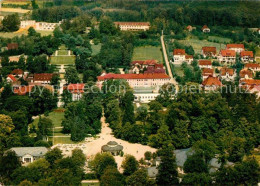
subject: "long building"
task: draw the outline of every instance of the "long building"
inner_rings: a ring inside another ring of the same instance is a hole
[[[149,30],[150,26],[150,23],[148,22],[114,22],[117,27],[119,27],[120,30],[125,31],[144,31]]]

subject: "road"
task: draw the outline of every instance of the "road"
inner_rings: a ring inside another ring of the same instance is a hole
[[[173,76],[172,72],[168,58],[168,55],[167,54],[165,45],[163,37],[164,37],[162,34],[161,38],[161,42],[163,51],[163,54],[166,66],[168,70],[168,75],[169,75],[171,79],[171,83],[175,85],[176,89],[177,93],[179,89],[178,84]]]

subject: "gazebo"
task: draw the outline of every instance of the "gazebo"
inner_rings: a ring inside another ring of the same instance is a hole
[[[121,151],[122,153],[123,147],[123,146],[118,144],[118,143],[114,141],[112,141],[108,142],[105,146],[104,144],[101,148],[101,152],[103,153],[104,152],[108,152],[112,154],[114,156],[120,155]]]

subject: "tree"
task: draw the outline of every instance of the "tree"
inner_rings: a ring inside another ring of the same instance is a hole
[[[54,75],[51,80],[51,85],[59,86],[60,79],[59,75]]]
[[[138,162],[134,156],[130,155],[126,155],[124,161],[122,163],[122,167],[124,170],[123,174],[126,176],[130,176],[131,175],[136,171],[137,171],[139,166]]]
[[[117,170],[118,169],[112,166],[108,166],[104,171],[103,175],[102,175],[100,180],[100,184],[104,186],[117,186],[124,185],[124,177],[121,173]]]
[[[49,162],[51,166],[54,166],[55,161],[60,160],[58,159],[62,159],[63,155],[62,156],[62,151],[60,149],[56,148],[52,149],[52,150],[47,152],[45,155],[45,159]]]
[[[178,178],[178,173],[177,169],[176,160],[174,156],[173,150],[171,146],[166,146],[168,147],[164,147],[160,152],[161,156],[161,162],[159,166],[158,167],[158,174],[156,177],[156,181],[157,185],[176,185],[179,183]]]
[[[53,124],[51,119],[44,117],[43,118],[40,116],[38,124],[38,128],[37,135],[38,139],[44,138],[42,139],[47,139],[47,135],[48,136],[50,135],[53,128]]]
[[[124,125],[127,121],[128,122],[132,124],[135,122],[134,111],[134,107],[133,103],[134,99],[134,96],[132,91],[127,91],[121,100],[121,103],[120,103],[123,113],[123,117],[122,121]]]
[[[99,29],[101,34],[102,34],[111,35],[109,34],[114,35],[117,31],[117,30],[114,23],[109,19],[107,18],[105,18],[100,21]]]
[[[82,166],[82,167],[84,166],[86,161],[86,157],[84,153],[83,153],[81,149],[77,149],[77,148],[73,150],[72,151],[72,159],[74,163],[78,166]]]
[[[189,173],[185,175],[184,176],[182,180],[181,184],[186,185],[212,185],[212,179],[210,175],[206,173],[199,173],[193,172],[195,173]]]
[[[66,89],[65,89],[62,94],[62,102],[64,103],[64,107],[65,107],[70,103],[72,102],[72,96],[71,92]]]
[[[185,161],[183,169],[184,169],[185,173],[208,173],[208,167],[206,163],[203,158],[199,155],[198,154],[194,154],[189,156],[188,157],[186,161]]]
[[[18,13],[14,13],[16,14],[13,14],[5,16],[2,22],[3,27],[3,31],[9,32],[13,32],[18,30],[20,25],[20,19]]]
[[[152,153],[150,151],[146,151],[144,155],[145,156],[145,160],[146,160],[150,161],[152,158]]]
[[[0,151],[5,149],[6,148],[7,148],[8,139],[9,141],[11,138],[12,131],[13,131],[15,126],[13,124],[11,117],[6,115],[0,114]]]
[[[148,112],[147,108],[145,106],[141,106],[137,108],[137,119],[143,122],[144,126],[145,124],[146,119],[147,121]]]
[[[176,92],[175,87],[173,84],[169,83],[165,84],[161,87],[159,92],[160,94],[160,95],[156,97],[156,101],[157,101],[162,104],[162,105],[166,107],[171,103],[171,99],[172,99],[175,93]]]
[[[151,147],[155,147],[159,148],[162,147],[167,146],[172,143],[172,140],[168,126],[164,125],[163,124],[157,132],[158,133],[150,136],[149,137],[149,145],[153,146]]]
[[[144,169],[140,169],[136,171],[131,175],[126,178],[126,181],[127,185],[132,186],[145,186],[150,185],[149,178],[146,170]]]
[[[163,107],[160,102],[159,102],[155,100],[154,100],[150,102],[149,102],[148,106],[149,104],[149,109],[155,113],[157,113],[161,110],[162,110]]]
[[[73,84],[81,82],[80,81],[80,80],[78,76],[78,74],[75,68],[71,67],[68,67],[66,70],[65,76],[64,77],[66,81],[68,84],[73,83]]]

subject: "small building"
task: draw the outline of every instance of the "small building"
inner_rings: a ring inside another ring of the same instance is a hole
[[[193,55],[185,55],[185,61],[189,64],[191,64],[193,61]]]
[[[212,76],[213,78],[214,74],[214,70],[209,68],[203,68],[202,71],[202,79],[204,80],[208,78],[210,76]]]
[[[239,75],[241,80],[246,79],[252,79],[253,77],[253,71],[248,69],[244,69],[240,71]]]
[[[209,33],[210,32],[210,28],[206,25],[205,24],[202,28],[202,32],[205,33]]]
[[[123,146],[118,144],[118,143],[114,141],[112,141],[108,142],[105,146],[104,144],[101,148],[101,152],[103,153],[104,152],[108,152],[112,154],[113,156],[117,156],[120,155],[123,150]]]
[[[202,47],[202,54],[204,58],[209,57],[216,57],[217,53],[216,47],[212,47],[204,46],[206,47]]]
[[[14,147],[10,149],[10,150],[15,152],[19,159],[22,163],[31,163],[36,160],[44,157],[44,156],[48,151],[49,150],[45,147]]]
[[[51,80],[54,75],[53,73],[38,73],[37,75],[37,73],[33,75],[33,83],[49,84],[51,83]]]
[[[213,91],[218,89],[222,87],[222,83],[221,82],[217,77],[210,76],[206,78],[202,83],[202,88],[206,91]]]
[[[256,94],[257,98],[259,98],[260,96],[260,80],[252,79],[242,79],[244,80],[240,80],[239,86],[246,89],[248,91],[250,92],[248,93],[252,93]]]
[[[212,64],[211,60],[199,60],[199,66],[201,69],[206,68],[212,69]]]
[[[255,72],[259,72],[260,70],[260,64],[254,63],[249,63],[244,65],[246,66],[243,68],[251,70],[255,73]]]
[[[14,75],[10,74],[9,74],[6,79],[8,83],[12,83],[12,84],[16,82],[17,80]]]
[[[55,28],[59,26],[60,26],[61,22],[57,23],[40,22],[36,22],[35,26],[35,30],[51,31],[54,31]]]
[[[10,50],[18,50],[19,46],[18,43],[8,43],[7,45],[7,49]]]
[[[186,31],[187,29],[190,33],[191,32],[197,28],[195,27],[191,27],[193,26],[189,25],[186,27]]]
[[[36,23],[36,21],[34,20],[22,20],[20,23],[20,28],[26,28],[31,27],[35,27]]]
[[[69,84],[66,88],[72,95],[72,101],[77,101],[81,99],[84,93],[85,84],[81,83],[82,84]]]
[[[15,69],[10,73],[13,75],[16,77],[22,78],[21,77],[23,76],[24,72],[23,70],[19,69]]]
[[[223,67],[222,69],[221,67],[220,74],[221,80],[230,81],[234,81],[236,76],[235,70],[231,68],[229,68]]]
[[[221,50],[219,55],[218,58],[219,62],[223,64],[224,65],[232,65],[236,63],[236,51],[234,50]]]
[[[243,63],[253,62],[254,60],[254,58],[253,51],[242,51],[240,54],[240,58]]]
[[[122,31],[145,31],[149,30],[150,26],[150,23],[148,22],[114,22],[117,27]]]
[[[239,53],[243,51],[244,51],[244,44],[227,44],[226,47],[227,50],[233,50],[237,53]]]
[[[181,64],[185,61],[186,53],[185,55],[185,50],[183,49],[174,49],[173,54],[173,58],[174,64]]]

